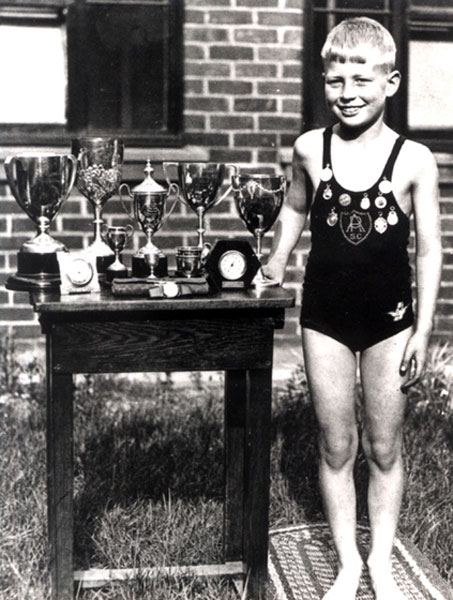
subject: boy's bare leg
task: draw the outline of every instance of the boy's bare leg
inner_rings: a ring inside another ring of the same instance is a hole
[[[355,600],[362,567],[362,561],[356,543],[356,497],[353,476],[353,468],[357,452],[358,438],[355,411],[356,358],[349,348],[327,336],[309,329],[303,329],[304,361],[312,398],[320,428],[320,455],[319,478],[326,514],[331,530],[339,561],[338,575],[333,586],[323,600]]]
[[[362,444],[369,464],[370,476],[368,494],[368,504],[371,532],[371,544],[368,565],[376,600],[400,600],[405,597],[398,588],[393,578],[391,568],[391,556],[403,491],[404,475],[402,453],[402,435],[405,404],[405,396],[399,389],[404,380],[398,372],[405,347],[411,333],[411,329],[407,329],[402,332],[367,349],[361,356],[361,373],[365,405],[365,420]]]

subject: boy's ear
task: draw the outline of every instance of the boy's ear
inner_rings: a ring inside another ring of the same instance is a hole
[[[398,91],[401,81],[401,74],[398,70],[394,70],[388,75],[387,79],[387,83],[386,96],[391,97]]]

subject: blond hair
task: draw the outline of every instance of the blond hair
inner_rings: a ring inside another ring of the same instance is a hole
[[[395,68],[396,48],[393,38],[387,29],[375,20],[367,17],[356,17],[344,20],[334,27],[329,33],[321,52],[321,56],[325,65],[329,62],[350,62],[363,63],[367,62],[366,50],[374,49],[379,57],[377,63],[389,73]]]

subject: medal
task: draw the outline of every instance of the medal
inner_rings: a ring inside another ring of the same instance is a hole
[[[383,194],[387,194],[391,192],[392,190],[392,183],[388,180],[385,178],[380,182],[378,187],[380,192]]]
[[[385,197],[380,195],[375,200],[375,206],[379,209],[383,209],[387,205],[387,201]]]
[[[379,233],[382,234],[387,230],[388,226],[387,220],[386,219],[382,217],[382,213],[379,213],[379,217],[375,220],[374,225],[375,230]]]
[[[327,218],[327,222],[329,226],[335,226],[338,221],[338,215],[335,210],[335,208],[332,208]]]
[[[333,174],[332,169],[331,171],[330,165],[327,165],[326,167],[322,169],[320,176],[321,181],[326,182],[330,180],[332,178]]]
[[[345,193],[344,193],[339,196],[339,202],[341,206],[345,207],[350,205],[351,203],[351,197],[349,194]]]
[[[332,197],[332,193],[333,195],[331,188],[329,184],[326,184],[326,186],[324,190],[322,195],[325,200],[330,200]]]
[[[370,204],[371,204],[367,194],[365,193],[362,198],[360,203],[360,207],[364,210],[368,210],[370,208]]]
[[[394,206],[392,206],[387,217],[387,220],[388,224],[392,226],[397,224],[399,220],[399,219]]]

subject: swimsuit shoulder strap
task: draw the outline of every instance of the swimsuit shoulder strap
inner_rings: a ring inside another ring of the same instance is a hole
[[[331,165],[331,145],[332,131],[332,127],[327,127],[323,133],[323,154],[322,167],[324,168]]]
[[[383,171],[382,176],[391,181],[394,165],[402,146],[406,138],[400,135],[396,140],[393,147],[385,166]]]

